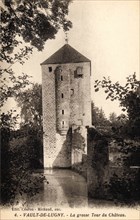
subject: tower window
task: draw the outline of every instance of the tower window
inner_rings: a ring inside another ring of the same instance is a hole
[[[74,94],[74,89],[71,89],[70,92],[71,96],[75,95]]]
[[[64,98],[64,94],[62,92],[61,97],[62,98]]]
[[[64,110],[62,110],[62,114],[64,115]]]
[[[52,73],[52,67],[48,67],[50,73],[51,71]]]
[[[63,81],[63,76],[61,74],[61,81]]]
[[[82,67],[77,67],[77,68],[74,72],[74,78],[83,78],[83,76]]]
[[[62,128],[64,128],[64,121],[62,121]]]

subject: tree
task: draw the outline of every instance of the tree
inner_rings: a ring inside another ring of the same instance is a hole
[[[64,31],[68,31],[72,24],[67,18],[69,4],[72,0],[7,0],[3,0],[1,10],[1,50],[0,61],[4,63],[4,68],[0,69],[1,81],[1,106],[3,106],[5,101],[10,97],[16,97],[22,109],[22,115],[25,126],[24,126],[18,131],[14,131],[13,127],[15,122],[11,112],[1,115],[3,121],[1,125],[2,145],[3,145],[2,152],[2,198],[6,202],[15,197],[16,193],[29,193],[29,195],[36,193],[39,189],[38,183],[42,182],[44,178],[40,176],[39,178],[32,176],[30,169],[42,167],[42,151],[41,153],[42,147],[41,112],[41,86],[37,85],[34,86],[33,90],[29,89],[25,90],[26,86],[31,84],[28,75],[23,73],[22,75],[16,76],[12,69],[12,65],[17,62],[23,64],[29,57],[29,55],[33,53],[33,48],[37,48],[39,51],[43,50],[45,42],[49,39],[54,39],[56,34],[61,27]]]
[[[110,122],[112,127],[112,131],[110,136],[110,140],[112,143],[113,148],[115,148],[115,152],[118,152],[118,158],[112,163],[116,163],[117,165],[121,165],[121,169],[119,169],[119,172],[115,172],[111,174],[109,179],[109,183],[107,187],[109,189],[108,193],[110,194],[110,198],[115,199],[122,202],[133,202],[139,200],[138,194],[139,190],[139,171],[130,169],[130,166],[139,166],[140,146],[139,142],[140,134],[140,82],[136,79],[136,75],[134,74],[128,77],[125,85],[123,86],[118,82],[114,83],[108,78],[104,77],[102,81],[96,80],[95,83],[95,91],[98,92],[100,88],[104,88],[106,95],[107,93],[106,99],[111,99],[112,101],[117,100],[119,101],[123,111],[127,114],[122,114],[117,117],[113,112],[110,116]]]
[[[16,58],[16,54],[13,58],[8,55],[14,52],[15,47],[22,45],[22,39],[26,43],[30,43],[30,45],[35,47],[39,50],[43,50],[45,42],[49,39],[53,39],[58,31],[62,27],[67,32],[72,25],[71,22],[65,17],[68,13],[68,7],[71,0],[42,0],[31,0],[33,1],[27,0],[3,0],[3,6],[1,9],[1,36],[2,46],[1,61],[5,60],[9,63],[13,63]],[[28,47],[24,49],[26,50],[28,48]]]
[[[106,91],[105,92],[107,95],[106,99],[111,99],[111,101],[118,100],[119,100],[120,104],[121,108],[122,106],[122,111],[124,111],[127,113],[129,121],[129,125],[128,126],[130,135],[140,137],[140,131],[139,133],[140,123],[140,80],[139,82],[136,78],[136,74],[134,72],[134,74],[128,77],[127,78],[126,84],[124,86],[120,85],[120,83],[119,82],[113,83],[112,82],[109,77],[107,78],[103,77],[105,78],[101,81],[97,80],[95,82],[95,92],[99,91],[100,88],[102,88]]]
[[[27,74],[19,75],[21,76],[16,77],[12,69],[12,65],[17,62],[23,64],[29,57],[29,55],[33,53],[33,48],[37,48],[39,51],[43,50],[45,42],[49,39],[54,39],[56,34],[61,27],[64,31],[68,31],[72,27],[72,23],[67,19],[68,9],[69,4],[72,0],[31,0],[3,0],[1,6],[1,22],[0,26],[1,32],[1,48],[0,61],[5,63],[6,69],[5,67],[0,69],[1,83],[1,107],[4,103],[9,97],[13,97],[17,92],[21,93],[26,86],[29,85],[29,78]]]
[[[101,109],[95,106],[94,102],[92,101],[91,105],[92,113],[92,123],[95,127],[98,126],[104,126],[108,124],[108,121],[102,108]]]
[[[128,117],[124,114],[120,114],[119,116],[115,115],[117,114],[113,112],[111,114],[110,112],[109,119],[109,120],[111,124],[111,126],[118,127],[124,127],[126,125],[128,121]]]
[[[117,120],[117,116],[115,112],[111,112],[113,113],[110,113],[109,117],[109,121],[112,123],[116,122]]]
[[[31,123],[35,125],[42,126],[42,86],[36,83],[32,85],[32,88],[28,89],[21,93],[19,93],[16,99],[18,103],[18,106],[21,107],[21,111],[22,125],[25,124],[29,124]]]
[[[114,134],[121,137],[122,136],[126,136],[127,129],[128,125],[128,118],[125,114],[121,114],[118,116],[117,117],[116,113],[112,112],[111,114],[110,112],[109,119],[112,132],[113,130],[113,134]]]
[[[1,95],[0,100],[0,107],[2,107],[7,100],[11,97],[15,97],[20,93],[23,91],[24,91],[25,87],[31,84],[31,82],[28,75],[23,73],[19,76],[15,76],[15,75],[12,69],[5,69],[1,71],[6,73],[2,74],[1,73],[0,85],[1,83],[0,91]]]
[[[31,148],[33,152],[31,160],[31,166],[35,168],[42,167],[43,165],[43,135],[42,116],[42,85],[35,83],[37,84],[32,84],[32,87],[19,94],[16,98],[18,105],[21,109],[21,118],[22,120],[20,126],[20,131],[23,135],[23,136],[27,137],[27,145]]]
[[[2,147],[1,152],[2,155],[1,160],[1,171],[1,200],[4,204],[8,202],[13,203],[15,199],[18,194],[26,194],[32,196],[38,192],[42,186],[44,179],[45,178],[41,175],[35,178],[30,170],[38,168],[43,168],[43,144],[42,113],[42,106],[41,85],[35,84],[30,89],[26,89],[24,92],[17,95],[17,99],[21,108],[23,118],[23,122],[19,130],[14,129],[17,122],[17,116],[13,116],[13,112],[12,110],[7,113],[1,113],[1,122],[0,126]],[[30,117],[25,117],[29,115],[30,113]]]

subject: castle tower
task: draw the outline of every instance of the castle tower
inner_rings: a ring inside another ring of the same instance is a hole
[[[73,129],[79,126],[84,128],[91,125],[91,107],[90,86],[91,64],[90,60],[81,54],[69,45],[66,44],[45,61],[41,64],[42,70],[42,86],[43,108],[43,125],[44,135],[43,139],[44,149],[44,168],[53,167],[71,167],[72,163],[72,137]]]

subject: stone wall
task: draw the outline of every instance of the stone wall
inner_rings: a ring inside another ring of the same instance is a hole
[[[43,135],[43,139],[44,153],[43,151],[44,157],[44,167],[52,167],[52,165],[56,155],[55,156],[56,137],[56,109],[55,90],[55,86],[54,82],[55,80],[55,76],[53,73],[53,69],[52,72],[49,72],[49,66],[42,66],[42,91],[43,109],[43,129],[44,133]]]
[[[43,125],[44,135],[43,139],[44,147],[44,167],[70,167],[72,158],[71,153],[73,146],[73,140],[70,134],[70,129],[74,126],[79,126],[84,127],[91,124],[91,110],[90,87],[90,62],[85,63],[63,64],[60,65],[58,64],[42,65],[42,79],[43,113]],[[84,142],[87,142],[85,131],[81,131],[83,136]]]
[[[88,165],[87,175],[88,193],[90,197],[95,198],[102,199],[106,198],[106,190],[105,185],[108,180],[109,174],[109,168],[108,170],[109,162],[108,143],[106,139],[98,132],[93,128],[91,127],[92,128],[88,128],[87,149],[87,160],[88,162],[87,167]]]
[[[77,149],[73,149],[72,152],[72,169],[80,174],[87,179],[87,154],[86,154],[81,150]]]
[[[70,168],[71,166],[71,145],[72,147],[71,138],[71,129],[69,129],[66,135],[60,135],[60,133],[56,133],[56,142],[55,155],[56,155],[55,159],[53,163],[53,168]]]
[[[70,124],[72,125],[74,124],[79,126],[82,125],[84,126],[91,125],[91,101],[90,82],[90,74],[91,72],[90,67],[90,63],[86,62],[88,63],[79,63],[71,64],[70,67],[70,73],[71,71],[70,77],[71,75],[70,82],[71,95],[70,100],[70,110],[71,108],[70,115]],[[77,73],[80,67],[81,71],[81,75]]]
[[[75,127],[75,125],[72,129],[72,169],[73,169],[84,176],[86,179],[87,177],[87,129],[83,126],[79,126]]]
[[[56,85],[56,78],[57,76],[55,74],[58,67],[58,65],[54,64],[52,65],[48,65],[42,66],[42,80],[43,112],[43,129],[44,133],[43,137],[44,153],[43,151],[44,157],[44,167],[46,168],[59,167],[70,167],[71,165],[71,136],[69,130],[69,126],[65,124],[65,133],[61,135],[62,134],[58,131],[61,131],[61,125],[62,120],[69,121],[69,117],[68,120],[65,120],[67,114],[65,110],[64,120],[62,117],[62,112],[60,112],[61,108],[63,104],[61,100],[59,100],[63,88],[59,85],[60,89]],[[66,95],[67,88],[65,88],[64,94]],[[49,70],[50,66],[52,68],[51,73]],[[64,106],[66,102],[67,101],[65,101]]]
[[[55,74],[55,83],[54,81],[56,88],[56,118],[57,132],[62,134],[66,134],[69,128],[70,112],[70,72],[66,65],[60,65],[56,67]]]
[[[139,182],[140,170],[139,166],[128,166],[124,164],[119,162],[119,165],[117,162],[114,164],[119,152],[115,150],[119,146],[113,146],[113,152],[111,152],[111,160],[112,158],[112,154],[115,154],[113,163],[112,165],[112,161],[109,161],[110,156],[109,155],[109,150],[110,144],[106,137],[93,128],[88,128],[87,149],[87,168],[88,166],[87,173],[87,184],[89,199],[89,205],[90,203],[90,199],[94,199],[101,200],[103,199],[108,200],[114,200],[119,202],[123,202],[133,204],[137,201],[139,201],[139,196],[140,186]],[[119,156],[122,157],[122,155]]]

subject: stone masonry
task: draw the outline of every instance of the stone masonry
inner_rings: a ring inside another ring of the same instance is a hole
[[[41,64],[42,70],[42,86],[43,108],[43,125],[44,135],[43,139],[44,149],[44,167],[47,168],[60,167],[65,168],[71,167],[73,162],[73,154],[72,156],[73,149],[77,146],[73,146],[74,130],[78,131],[79,130],[85,142],[85,148],[82,152],[86,153],[87,149],[86,131],[85,127],[91,125],[91,108],[90,85],[91,65],[90,60],[85,57],[69,45],[67,44],[61,48],[54,54],[49,58]]]

